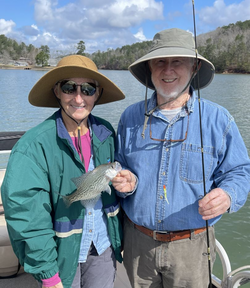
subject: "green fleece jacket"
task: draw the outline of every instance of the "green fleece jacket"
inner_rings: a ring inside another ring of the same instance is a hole
[[[80,176],[85,173],[85,169],[66,129],[62,121],[60,109],[41,124],[25,133],[12,150],[1,190],[7,225],[13,249],[25,271],[31,274],[38,280],[50,278],[58,272],[65,288],[69,288],[74,278],[78,262],[85,210],[79,201],[66,208],[63,199],[59,195],[69,195],[77,189],[70,179]],[[94,161],[96,167],[109,161],[114,162],[114,131],[111,125],[105,120],[89,115],[92,132],[92,146]],[[111,195],[107,193],[102,193],[103,208],[107,217],[109,235],[117,260],[121,263],[121,244],[122,234],[120,206],[113,189]]]

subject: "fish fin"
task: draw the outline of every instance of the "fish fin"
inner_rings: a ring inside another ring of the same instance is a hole
[[[54,193],[60,196],[62,196],[59,192],[53,191]]]
[[[109,185],[108,185],[106,189],[103,191],[109,194],[110,196],[111,194],[111,189]]]
[[[68,196],[62,195],[55,191],[54,192],[60,196],[61,197],[62,197],[65,204],[67,208],[71,205],[71,201],[70,203]]]
[[[73,182],[77,188],[79,188],[81,184],[87,176],[89,173],[90,172],[86,173],[79,177],[73,178],[71,178],[71,182],[72,180]]]
[[[96,204],[100,197],[100,195],[99,195],[94,198],[86,200],[80,200],[82,205],[86,208],[94,208],[95,204]]]
[[[69,207],[71,204],[71,202],[70,202],[68,197],[67,196],[63,196],[61,195],[63,198],[63,200],[67,208],[69,208]]]

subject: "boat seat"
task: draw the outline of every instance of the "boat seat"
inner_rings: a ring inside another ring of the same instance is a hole
[[[6,150],[11,150],[15,144],[22,136],[25,132],[26,131],[19,131],[15,132],[0,132],[0,149],[1,151]]]
[[[5,219],[4,214],[4,209],[2,204],[1,193],[0,194],[0,280],[1,282],[1,278],[12,277],[10,276],[15,276],[19,270],[19,262],[16,256],[13,251],[9,237],[8,233]],[[2,183],[5,173],[5,169],[0,169],[0,192]],[[24,272],[22,268],[20,272]]]

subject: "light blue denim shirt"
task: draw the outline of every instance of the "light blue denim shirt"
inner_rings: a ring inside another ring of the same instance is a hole
[[[137,189],[132,193],[117,193],[121,198],[122,207],[129,218],[135,223],[146,227],[152,230],[163,230],[172,231],[204,227],[205,223],[198,211],[198,201],[203,197],[204,193],[202,161],[198,101],[194,91],[187,104],[187,109],[183,109],[170,121],[162,115],[158,108],[148,122],[144,140],[141,136],[143,128],[145,108],[144,101],[132,105],[126,109],[122,115],[118,126],[116,160],[122,164],[123,168],[131,170],[138,178]],[[243,206],[250,190],[250,163],[247,150],[234,120],[226,109],[205,99],[200,100],[203,137],[204,165],[206,193],[214,188],[219,187],[229,194],[231,201],[230,212],[235,212]],[[176,140],[185,138],[185,133],[188,127],[187,140],[173,143],[167,141],[161,142],[150,139],[150,120],[151,124],[152,137],[159,139],[171,139]],[[156,106],[156,95],[154,92],[148,103],[148,112]],[[209,225],[214,225],[220,217],[209,220]]]
[[[89,251],[92,241],[98,253],[100,256],[110,245],[111,247],[111,242],[108,234],[107,225],[107,220],[103,208],[102,200],[100,196],[100,198],[97,202],[93,208],[85,208],[85,215],[83,223],[83,229],[81,245],[80,249],[79,262],[86,262]],[[93,170],[95,168],[93,158],[93,153],[92,153],[89,164],[88,172]],[[92,134],[91,125],[89,122],[90,135],[92,140]]]
[[[103,210],[103,206],[101,197],[96,204],[94,208],[85,208],[85,214],[83,228],[82,238],[80,250],[79,262],[85,262],[87,259],[89,249],[92,241],[99,255],[101,255],[111,244],[108,233],[107,228],[107,220]],[[93,170],[94,168],[93,158],[91,156],[89,167],[89,171]]]

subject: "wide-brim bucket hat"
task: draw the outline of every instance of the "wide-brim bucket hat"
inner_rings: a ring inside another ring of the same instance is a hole
[[[149,88],[155,90],[154,86],[151,79],[151,73],[148,67],[148,61],[152,59],[167,57],[183,57],[196,58],[195,42],[194,41],[193,35],[189,32],[180,29],[174,28],[161,31],[154,36],[152,45],[151,49],[148,54],[147,54],[136,61],[129,66],[129,70],[136,79]],[[209,61],[197,53],[197,58],[201,61],[201,66],[198,72],[194,77],[191,84],[194,89],[203,88],[209,85],[214,77],[215,69],[214,65]],[[199,75],[199,81],[197,80]]]
[[[32,105],[40,107],[59,107],[59,104],[53,92],[54,85],[59,81],[66,79],[73,78],[88,78],[93,79],[97,81],[99,85],[99,91],[103,90],[101,98],[98,100],[97,105],[116,101],[124,99],[125,97],[122,91],[109,79],[98,71],[98,69],[94,62],[90,59],[84,56],[78,55],[71,55],[63,58],[58,62],[57,66],[48,72],[42,77],[36,83],[31,90],[29,94],[29,101]]]

